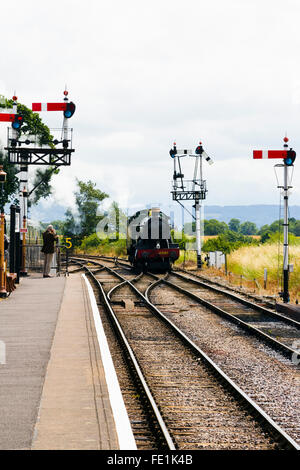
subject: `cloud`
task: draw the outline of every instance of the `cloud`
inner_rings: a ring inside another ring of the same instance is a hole
[[[180,146],[194,148],[200,139],[216,164],[204,170],[209,190],[207,198],[208,204],[271,203],[277,201],[273,162],[257,162],[252,160],[252,149],[257,148],[282,148],[282,139],[286,131],[295,150],[300,147],[299,124],[299,87],[300,79],[298,22],[300,6],[296,1],[221,0],[153,1],[149,3],[138,0],[103,2],[91,0],[87,3],[53,0],[50,7],[36,0],[23,3],[2,5],[2,18],[13,18],[13,38],[10,21],[2,21],[2,70],[0,92],[11,96],[15,89],[20,100],[29,106],[34,101],[60,101],[66,82],[77,109],[70,123],[74,129],[74,144],[76,151],[72,158],[72,167],[63,169],[54,179],[55,204],[74,205],[76,178],[94,181],[114,199],[135,207],[153,200],[170,201],[172,166],[168,153],[174,139]],[[56,113],[45,113],[41,116],[50,127],[59,127],[63,118]],[[292,204],[300,204],[300,193],[297,186],[292,195]],[[296,159],[294,179],[296,185],[300,175],[300,167]],[[0,139],[5,142],[5,129],[1,124]]]

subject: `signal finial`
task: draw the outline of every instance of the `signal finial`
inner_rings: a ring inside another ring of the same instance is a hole
[[[64,96],[64,101],[67,102],[68,102],[68,96],[67,85],[65,85],[65,88],[64,93],[63,91],[65,98]]]

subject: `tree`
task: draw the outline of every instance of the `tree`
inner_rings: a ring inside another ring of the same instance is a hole
[[[262,235],[266,232],[270,231],[269,225],[267,224],[263,225],[260,229],[259,228],[258,235]]]
[[[216,235],[224,233],[228,230],[228,226],[225,222],[221,222],[215,219],[210,219],[208,220],[204,220],[204,231],[205,235]]]
[[[268,230],[264,231],[261,235],[261,238],[260,239],[261,243],[263,243],[267,242],[270,238],[272,232],[271,232]]]
[[[256,224],[252,222],[246,221],[240,225],[240,232],[244,235],[255,235],[257,232],[257,228]]]
[[[16,196],[19,186],[19,182],[17,176],[17,168],[13,165],[9,164],[7,155],[5,155],[0,149],[0,163],[3,167],[3,170],[7,173],[6,182],[0,185],[0,208],[3,209],[6,203],[11,202],[16,204],[17,202]]]
[[[230,230],[235,232],[239,232],[240,228],[240,220],[235,218],[232,218],[229,222],[228,226]]]
[[[253,237],[248,237],[238,233],[228,230],[225,234],[220,234],[217,238],[209,239],[204,243],[203,248],[203,252],[214,251],[221,251],[224,253],[228,254],[232,251],[242,246],[252,244],[257,244],[260,242],[252,238]]]
[[[99,222],[103,217],[103,215],[97,215],[97,211],[100,203],[106,198],[109,197],[106,193],[96,188],[96,184],[89,180],[87,183],[77,180],[77,185],[79,190],[75,192],[76,203],[78,211],[80,223],[79,234],[81,238],[82,238],[91,234],[95,231],[96,227]]]
[[[300,220],[297,220],[294,225],[294,229],[293,232],[295,236],[299,237],[300,235]]]
[[[269,230],[272,232],[276,232],[280,231],[282,226],[284,222],[284,220],[282,219],[278,220],[276,220],[269,226]]]

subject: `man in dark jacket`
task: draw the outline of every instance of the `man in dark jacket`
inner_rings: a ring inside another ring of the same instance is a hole
[[[41,251],[44,253],[44,264],[43,277],[46,278],[52,277],[48,274],[50,273],[51,265],[55,249],[54,247],[54,243],[58,240],[58,237],[52,225],[49,225],[46,230],[43,234],[43,246]]]

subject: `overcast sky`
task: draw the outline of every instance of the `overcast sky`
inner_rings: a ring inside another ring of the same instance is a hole
[[[272,161],[252,161],[252,149],[281,149],[285,132],[290,139],[290,145],[300,152],[300,3],[296,0],[209,0],[160,0],[58,1],[45,2],[30,0],[1,3],[1,62],[0,93],[10,97],[16,92],[20,102],[30,106],[32,102],[61,101],[65,84],[78,109],[71,120],[76,151],[72,158],[72,166],[64,168],[54,180],[55,203],[72,206],[75,177],[85,180],[90,179],[124,207],[169,202],[173,167],[168,151],[175,139],[179,148],[194,148],[200,140],[215,163],[211,166],[204,165],[204,173],[208,187],[207,204],[278,204],[278,194]],[[290,204],[300,204],[300,162],[296,160]],[[42,113],[42,119],[51,127],[59,127],[63,121],[60,113]],[[0,129],[1,141],[5,141],[5,124]],[[53,199],[41,205],[46,208],[53,203]]]

